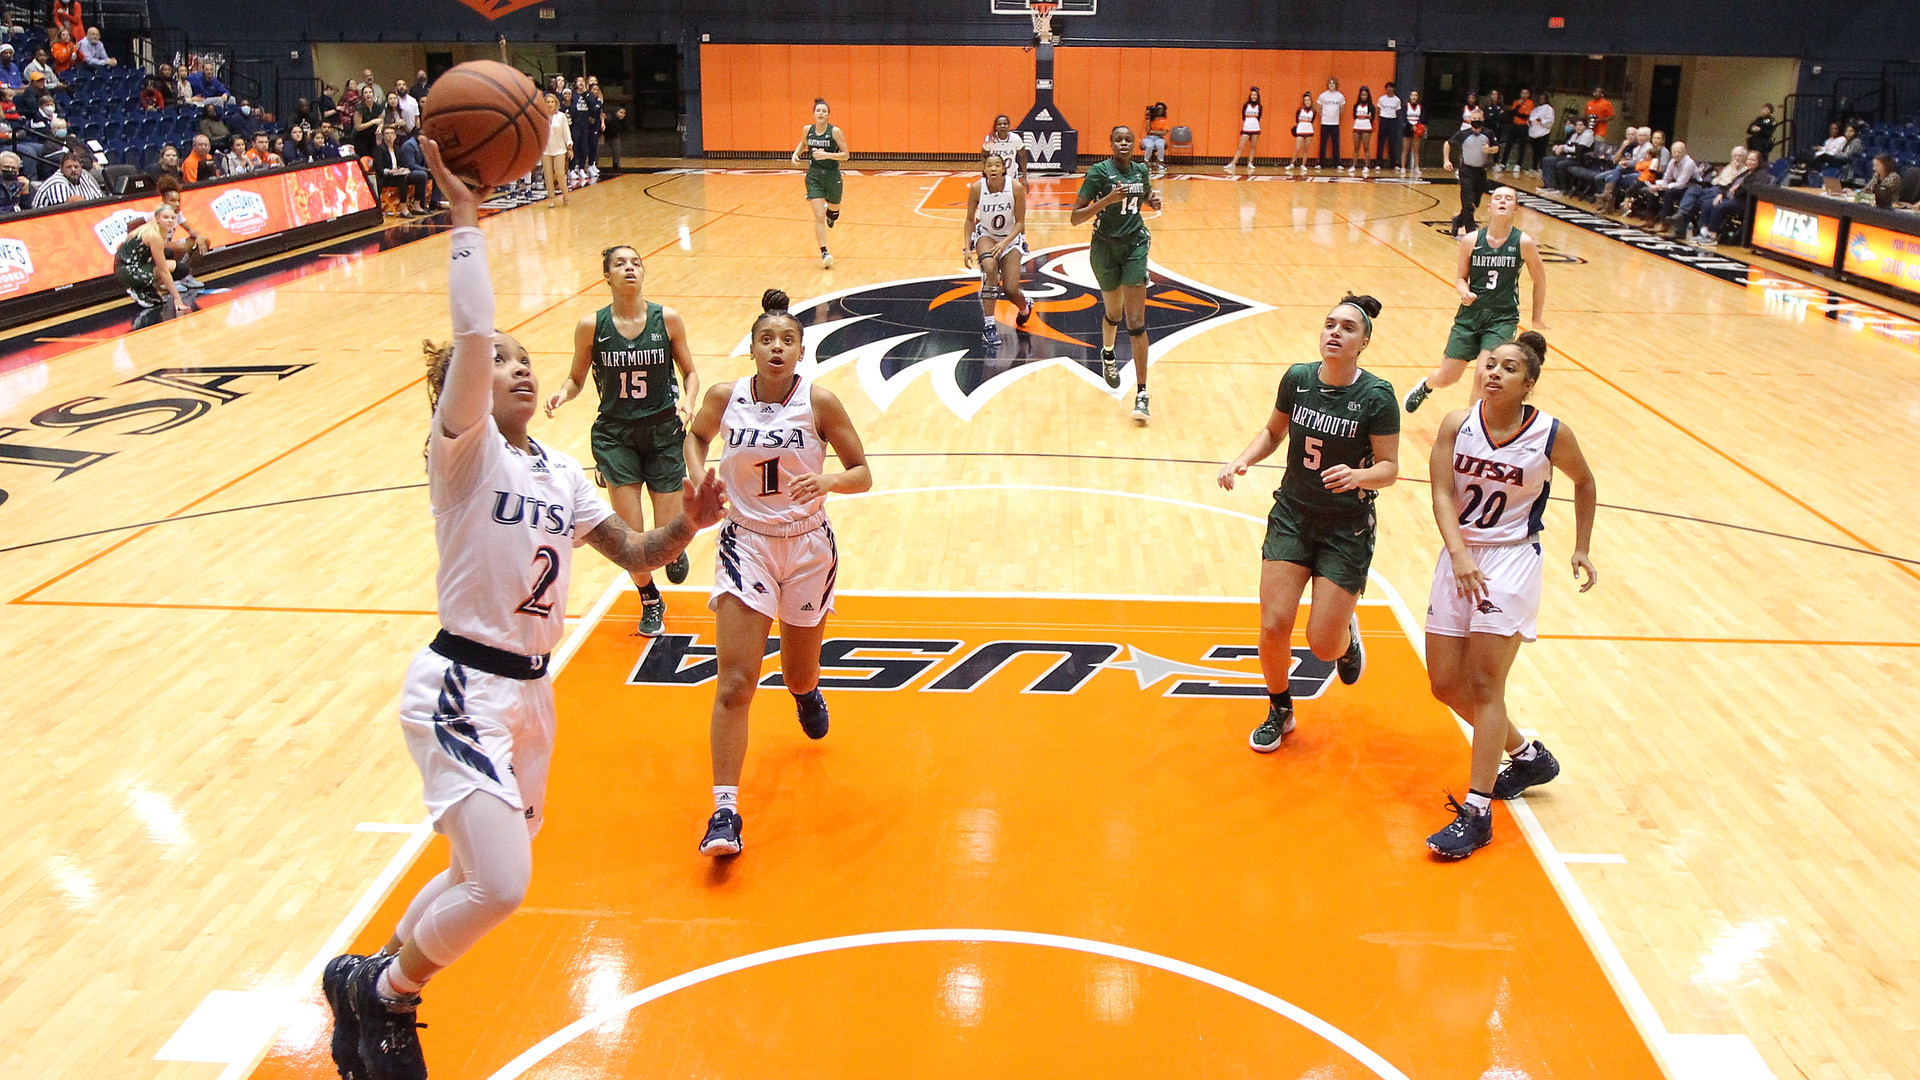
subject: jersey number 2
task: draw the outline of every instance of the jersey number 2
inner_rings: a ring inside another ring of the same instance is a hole
[[[516,608],[518,612],[549,619],[552,612],[553,602],[546,596],[557,580],[560,569],[560,556],[554,548],[542,545],[534,554],[535,579],[531,594]]]

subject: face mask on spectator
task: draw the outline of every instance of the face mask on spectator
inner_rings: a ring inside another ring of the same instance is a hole
[[[51,125],[51,131],[55,137],[65,137],[68,131],[68,126],[64,120],[58,120]]]
[[[20,177],[20,169],[9,167],[0,167],[0,181],[10,185]]]
[[[242,105],[239,111],[244,115],[250,115],[251,111],[251,107]]]

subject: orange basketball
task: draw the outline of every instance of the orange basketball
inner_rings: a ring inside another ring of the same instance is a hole
[[[433,82],[422,110],[421,127],[423,136],[437,141],[446,164],[457,175],[491,188],[525,176],[538,160],[548,135],[549,114],[542,95],[527,76],[505,63],[481,59],[456,65]]]

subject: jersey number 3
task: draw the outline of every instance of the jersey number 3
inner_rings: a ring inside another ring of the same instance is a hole
[[[1498,269],[1491,269],[1487,271],[1488,275],[1488,280],[1484,288],[1488,291],[1493,291],[1499,287],[1499,283],[1500,273]]]
[[[551,618],[553,603],[547,595],[557,580],[560,570],[560,556],[554,548],[542,545],[534,554],[535,580],[530,594],[515,610],[519,612],[543,618]]]

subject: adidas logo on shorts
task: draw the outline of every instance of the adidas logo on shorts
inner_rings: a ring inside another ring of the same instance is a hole
[[[815,609],[813,603],[810,602],[803,604],[802,611],[810,611]]]

